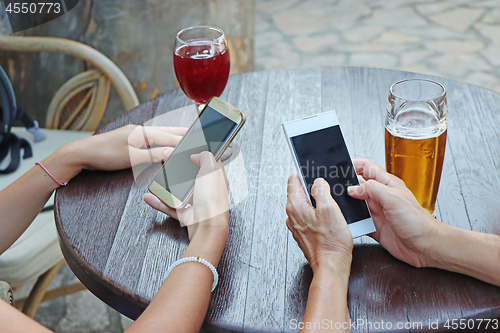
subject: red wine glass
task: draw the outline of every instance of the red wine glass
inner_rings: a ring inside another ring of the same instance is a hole
[[[174,57],[174,68],[176,76],[181,88],[188,97],[201,108],[202,104],[206,104],[210,98],[214,96],[219,97],[224,90],[229,76],[230,68],[230,60],[229,51],[224,33],[221,29],[209,26],[194,26],[180,30],[177,34],[175,42]]]

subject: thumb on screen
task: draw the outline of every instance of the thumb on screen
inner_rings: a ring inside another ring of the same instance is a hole
[[[316,202],[316,208],[321,210],[324,209],[329,209],[333,207],[338,207],[337,203],[336,203],[331,194],[331,189],[329,184],[324,178],[318,178],[314,180],[314,184],[311,190],[311,194],[314,198]]]
[[[218,163],[216,162],[214,157],[212,153],[207,151],[203,151],[203,152],[196,154],[191,155],[191,161],[195,164],[199,166],[200,166],[200,174],[205,174],[215,170],[218,168]]]

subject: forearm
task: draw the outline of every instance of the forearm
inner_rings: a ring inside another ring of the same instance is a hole
[[[305,314],[302,323],[299,327],[301,333],[312,332],[350,332],[350,318],[347,306],[347,296],[349,275],[350,259],[348,266],[343,262],[333,261],[316,269],[309,291]]]
[[[443,225],[437,237],[433,247],[427,252],[430,257],[428,266],[434,267],[468,275],[489,283],[500,286],[500,245],[500,236],[496,235],[472,231],[450,226]]]
[[[54,333],[48,329],[44,327],[21,312],[9,304],[2,300],[0,300],[0,314],[1,332],[6,333]]]
[[[182,263],[174,268],[159,290],[150,305],[133,325],[126,332],[199,332],[205,317],[209,302],[211,289],[214,277],[210,269],[201,263],[195,262]],[[217,267],[223,250],[227,241],[228,233],[227,226],[215,226],[197,231],[182,257],[199,257],[208,261]]]
[[[0,192],[0,209],[1,215],[0,226],[2,230],[0,234],[0,254],[10,247],[26,229],[42,209],[52,193],[59,185],[51,179],[45,171],[40,166],[36,165],[25,174],[9,186]],[[41,162],[54,177],[61,182],[66,182],[79,173],[81,169],[78,163],[78,160],[73,158],[73,151],[71,147],[63,147],[53,154]]]

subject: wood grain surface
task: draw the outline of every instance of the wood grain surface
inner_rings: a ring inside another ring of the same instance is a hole
[[[295,171],[280,123],[335,108],[352,158],[367,158],[384,166],[384,120],[388,91],[391,84],[401,79],[428,76],[414,73],[368,68],[342,67],[319,68],[300,68],[248,73],[231,76],[223,98],[247,114],[247,122],[234,142],[235,155],[224,165],[230,182],[231,211],[229,240],[219,266],[220,282],[212,297],[204,328],[207,332],[294,332],[292,321],[301,321],[313,272],[285,225],[286,180]],[[117,172],[83,172],[66,187],[58,189],[56,199],[56,220],[64,255],[74,272],[91,291],[108,304],[129,317],[136,318],[154,297],[166,268],[181,255],[188,243],[186,231],[174,220],[150,208],[143,201],[145,182],[135,182],[131,169]],[[445,320],[465,318],[500,318],[500,288],[466,276],[435,269],[417,269],[396,260],[368,236],[355,239],[348,298],[351,320],[366,323],[391,323],[392,329],[377,329],[369,324],[357,326],[355,332],[379,332],[442,331]],[[499,113],[500,95],[488,90],[443,78],[434,78],[447,88],[449,115],[448,141],[437,205],[437,217],[447,224],[488,233],[500,234],[500,176]],[[142,124],[186,126],[194,119],[190,112],[170,111],[190,105],[189,101],[179,89],[139,106],[102,129],[109,130],[129,123]],[[429,322],[440,322],[440,330],[429,329]]]

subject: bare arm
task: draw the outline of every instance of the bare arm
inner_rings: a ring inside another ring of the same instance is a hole
[[[500,286],[500,236],[472,231],[442,224],[441,228],[436,234],[432,241],[431,245],[425,251],[427,266],[443,269],[471,276],[481,280],[495,285]]]
[[[129,125],[119,129],[73,142],[61,148],[41,162],[60,183],[68,181],[75,176],[83,169],[116,170],[130,168],[132,163],[137,164],[147,162],[151,163],[160,161],[167,158],[173,150],[171,146],[176,146],[187,130],[183,128],[153,127],[144,128],[139,126]],[[41,210],[53,192],[58,186],[38,164],[0,193],[0,238],[0,254],[13,244],[26,229]],[[162,147],[145,150],[140,148],[150,144],[156,144]]]
[[[0,220],[0,254],[10,247],[20,236],[32,222],[42,209],[52,193],[59,185],[50,178],[40,166],[35,166],[25,174],[5,189],[0,192],[0,210],[2,218]],[[57,179],[61,182],[65,182],[69,180],[82,169],[72,157],[70,146],[65,146],[52,155],[47,158],[42,163],[52,174]]]
[[[228,223],[229,219],[228,194],[224,173],[220,162],[216,163],[212,154],[205,152],[192,157],[193,162],[201,166],[196,182],[192,207],[176,211],[166,206],[159,200],[149,193],[145,195],[145,201],[154,208],[160,210],[181,221],[188,226],[190,238],[190,244],[181,257],[198,257],[206,260],[217,267],[228,238]],[[127,332],[153,332],[192,333],[199,332],[204,320],[210,299],[212,283],[214,278],[210,269],[204,265],[197,262],[187,262],[175,267],[165,281],[149,306]]]
[[[447,225],[435,219],[419,205],[412,193],[406,187],[403,181],[385,171],[370,161],[362,160],[353,160],[359,175],[363,176],[368,181],[358,186],[349,187],[349,194],[354,197],[367,200],[377,231],[371,235],[376,240],[396,258],[416,267],[434,267],[465,274],[496,285],[500,287],[500,236],[467,230]]]
[[[49,172],[60,182],[65,182],[71,179],[83,169],[90,169],[113,170],[129,168],[131,163],[156,162],[167,158],[173,150],[170,146],[174,146],[179,142],[186,130],[185,128],[150,127],[146,129],[138,126],[129,125],[113,131],[76,141],[61,148],[42,162]],[[33,168],[4,190],[0,192],[0,254],[10,247],[26,229],[41,210],[52,193],[59,185],[51,179],[39,165]],[[29,318],[13,307],[0,300],[0,320],[2,324],[1,331],[8,333],[42,333],[50,331]],[[139,149],[149,144],[156,144],[161,147],[149,149]]]
[[[310,287],[305,314],[303,319],[304,329],[300,332],[318,332],[314,325],[320,328],[320,332],[348,332],[350,327],[350,318],[347,306],[347,296],[350,267],[346,267],[345,263],[340,260],[332,260],[326,261],[319,266],[315,273]],[[312,329],[307,329],[307,323],[313,323]]]
[[[12,306],[0,299],[0,321],[2,324],[2,332],[15,333],[48,333],[52,332],[40,324],[25,315],[20,311],[16,309]]]
[[[126,332],[192,332],[199,332],[204,320],[210,299],[213,275],[209,268],[202,264],[195,262],[189,262],[176,266],[165,281],[149,306],[130,328]],[[192,256],[202,258],[212,263],[216,268],[227,240],[227,228],[221,227],[215,227],[211,230],[198,230],[182,257]],[[223,217],[220,222],[224,223]]]
[[[316,209],[311,205],[304,192],[297,174],[290,176],[288,183],[288,198],[286,210],[288,215],[287,225],[311,266],[314,275],[310,288],[304,318],[298,327],[301,333],[312,332],[350,332],[350,320],[347,305],[347,291],[352,257],[353,239],[342,213],[332,197],[328,183],[323,179],[316,179],[311,192],[316,201]]]

